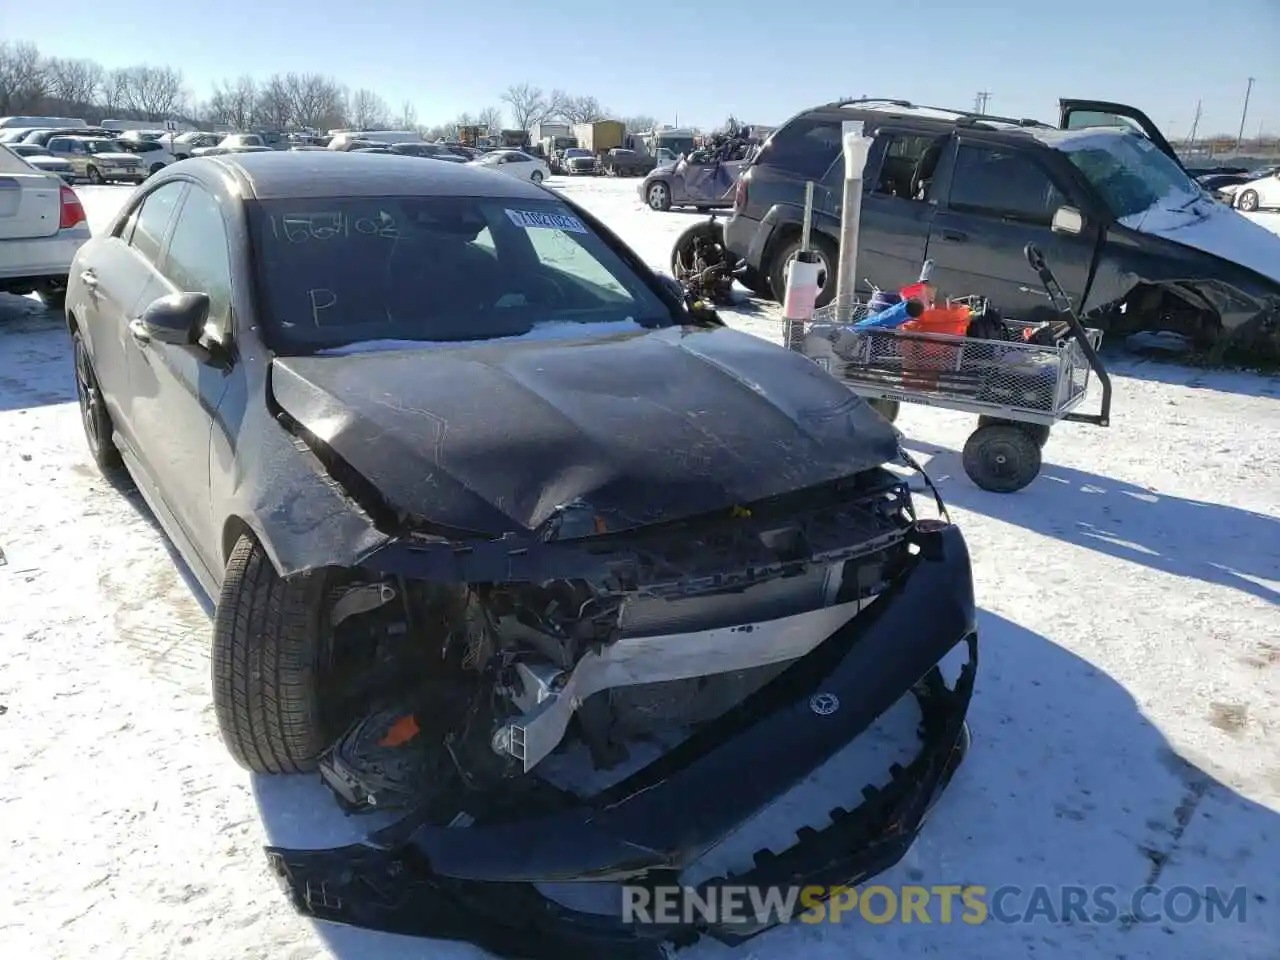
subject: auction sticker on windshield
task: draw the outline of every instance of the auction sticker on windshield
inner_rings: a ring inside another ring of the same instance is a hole
[[[576,217],[566,214],[551,213],[506,209],[505,213],[516,226],[527,228],[550,229],[576,233],[585,234],[589,232],[585,224]]]

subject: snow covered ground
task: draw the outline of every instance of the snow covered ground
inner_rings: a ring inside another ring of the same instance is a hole
[[[920,955],[991,960],[1080,957],[1275,960],[1280,950],[1280,496],[1280,383],[1273,379],[1130,360],[1118,367],[1112,428],[1056,427],[1040,480],[1016,495],[983,494],[965,478],[957,460],[972,418],[918,407],[905,407],[899,424],[941,488],[972,547],[982,620],[982,667],[971,715],[975,748],[905,862],[883,879],[886,883],[1116,886],[1124,895],[1146,883],[1248,888],[1244,922],[955,924],[845,924],[778,929],[734,951],[704,942],[685,954],[693,960],[875,960]],[[88,459],[76,410],[67,339],[59,321],[32,300],[0,296],[0,839],[7,867],[0,881],[0,955],[36,960],[258,958],[274,960],[479,957],[478,950],[313,925],[295,916],[263,866],[262,841],[327,845],[352,831],[311,778],[254,781],[231,763],[217,738],[208,691],[208,615],[138,500],[101,480]],[[650,262],[665,269],[672,238],[692,217],[643,210],[631,180],[564,183],[563,189],[607,221]],[[732,325],[777,339],[776,311],[749,305],[731,316]],[[96,228],[120,205],[127,189],[80,189]],[[1280,233],[1280,215],[1256,217]]]

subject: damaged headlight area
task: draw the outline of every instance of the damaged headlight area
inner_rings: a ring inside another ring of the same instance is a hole
[[[756,855],[752,883],[844,883],[875,874],[901,857],[965,750],[964,720],[976,668],[975,613],[967,549],[959,530],[945,521],[917,521],[903,478],[878,468],[844,481],[694,519],[599,536],[589,503],[567,504],[535,537],[461,543],[424,534],[397,538],[336,579],[328,595],[335,677],[344,678],[333,720],[341,734],[320,759],[321,774],[346,811],[404,809],[402,821],[354,846],[322,851],[270,850],[271,861],[300,912],[327,920],[428,937],[469,940],[502,955],[528,957],[646,956],[706,933],[731,942],[765,929],[698,923],[667,929],[573,909],[539,892],[539,883],[676,882],[686,868],[847,746],[904,696],[919,705],[919,744],[882,786],[848,783],[848,797],[823,825],[799,824],[788,848]],[[968,661],[955,682],[947,683],[936,665],[958,645]]]

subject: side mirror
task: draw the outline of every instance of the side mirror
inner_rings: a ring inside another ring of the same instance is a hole
[[[203,334],[210,310],[210,299],[206,293],[181,293],[162,297],[152,302],[144,311],[141,317],[131,323],[131,331],[137,340],[154,341],[181,346],[191,346],[198,343]]]
[[[1052,219],[1052,231],[1059,234],[1078,235],[1082,232],[1084,223],[1082,215],[1079,210],[1068,206],[1057,208]]]

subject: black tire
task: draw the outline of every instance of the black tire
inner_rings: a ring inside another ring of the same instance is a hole
[[[540,170],[536,170],[531,173],[530,178],[534,184],[540,184],[544,181],[544,176]]]
[[[673,243],[671,258],[671,273],[678,278],[677,264],[681,257],[691,252],[694,241],[703,238],[711,239],[723,245],[724,239],[723,225],[719,222],[709,220],[693,224],[682,232]]]
[[[735,279],[757,297],[766,298],[771,297],[772,292],[768,277],[756,269],[749,267]]]
[[[665,181],[654,181],[646,190],[645,199],[649,208],[658,212],[668,212],[671,208],[671,194],[670,187]]]
[[[320,694],[323,669],[323,574],[285,580],[278,575],[260,544],[251,536],[242,536],[231,552],[215,614],[212,647],[212,682],[214,707],[222,739],[235,761],[252,772],[268,774],[303,773],[315,769],[318,755],[332,740],[325,728]]]
[[[153,176],[157,174],[163,170],[165,165],[161,163],[155,163],[150,167],[149,171],[149,175]]]
[[[900,413],[900,403],[894,400],[879,398],[869,398],[866,402],[890,423],[895,423]]]
[[[47,281],[36,287],[36,292],[47,309],[58,311],[64,310],[67,290],[67,281],[64,279],[59,281]]]
[[[968,439],[963,447],[962,460],[966,473],[977,486],[990,492],[1011,493],[1023,489],[1037,477],[1041,468],[1041,450],[1030,435],[1015,424],[1000,423],[978,428]]]
[[[72,337],[77,397],[87,444],[94,462],[104,474],[113,473],[121,467],[121,455],[113,442],[113,426],[99,387],[87,348],[79,331],[74,331]]]
[[[1253,212],[1257,210],[1259,206],[1259,196],[1255,190],[1250,189],[1241,192],[1237,198],[1236,205],[1238,209],[1247,212]]]
[[[983,415],[978,418],[979,428],[991,425],[1004,424],[1015,426],[1027,433],[1041,449],[1046,445],[1050,437],[1051,429],[1049,425],[1009,420],[997,417]]]
[[[95,165],[88,165],[86,172],[87,178],[90,184],[97,185],[102,185],[105,181],[101,173]]]
[[[814,306],[820,308],[826,306],[834,299],[837,285],[836,279],[837,257],[835,246],[824,237],[813,237],[812,247],[824,264],[819,290]],[[781,304],[785,298],[787,265],[800,251],[800,239],[798,237],[780,244],[771,259],[768,274],[770,289],[775,299]]]

